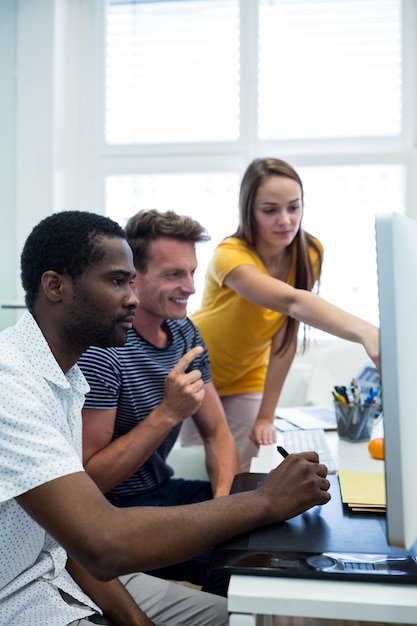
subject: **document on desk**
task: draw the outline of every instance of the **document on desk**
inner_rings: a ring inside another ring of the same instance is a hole
[[[335,410],[332,404],[328,406],[316,406],[294,407],[277,407],[275,414],[275,418],[274,425],[276,429],[283,431],[293,428],[310,429],[337,430]]]
[[[381,472],[366,472],[350,470],[339,470],[338,474],[342,499],[343,503],[349,507],[351,511],[358,511],[362,512],[369,511],[373,513],[378,512],[386,512],[385,474]]]

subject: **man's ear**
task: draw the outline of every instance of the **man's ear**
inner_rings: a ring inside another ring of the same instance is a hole
[[[41,290],[45,297],[51,302],[60,302],[62,299],[65,292],[65,285],[67,281],[65,277],[53,270],[48,270],[42,275],[41,280]]]

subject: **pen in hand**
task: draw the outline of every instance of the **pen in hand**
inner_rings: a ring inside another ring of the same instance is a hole
[[[281,455],[283,458],[287,457],[289,453],[281,446],[277,446],[277,450]]]

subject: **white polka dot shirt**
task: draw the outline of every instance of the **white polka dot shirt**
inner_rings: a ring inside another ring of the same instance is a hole
[[[26,311],[15,326],[0,332],[0,586],[0,624],[10,626],[62,626],[98,611],[96,606],[80,589],[65,570],[67,554],[16,502],[15,497],[52,479],[83,470],[81,451],[81,411],[88,386],[79,368],[75,366],[65,374],[58,365],[40,329],[31,315]],[[74,599],[73,603],[63,599],[60,589]]]

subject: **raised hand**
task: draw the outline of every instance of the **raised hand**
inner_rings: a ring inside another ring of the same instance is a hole
[[[192,362],[204,349],[200,346],[196,346],[189,351],[181,358],[168,375],[165,381],[164,398],[162,404],[167,411],[179,422],[194,414],[199,408],[204,397],[204,383],[200,370],[194,369],[187,371]]]

